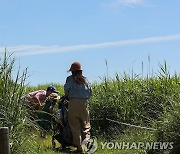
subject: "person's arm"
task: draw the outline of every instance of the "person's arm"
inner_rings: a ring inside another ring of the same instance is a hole
[[[52,115],[53,111],[54,105],[51,105],[49,108],[49,111]]]
[[[69,93],[69,91],[65,91],[65,97],[68,97]]]
[[[59,102],[60,98],[60,96],[57,96],[57,98],[54,98],[50,99],[51,105],[49,108],[49,111],[52,115],[53,111],[55,104]]]
[[[91,97],[92,94],[92,89],[91,84],[86,77],[86,82],[88,86],[90,94]]]
[[[42,104],[39,99],[39,96],[37,95],[35,95],[34,98],[36,104],[34,105],[38,108],[39,108],[43,105]]]
[[[64,86],[65,97],[68,97],[70,88],[71,88],[72,84],[71,79],[70,81],[70,77],[67,77],[66,80],[66,82]]]

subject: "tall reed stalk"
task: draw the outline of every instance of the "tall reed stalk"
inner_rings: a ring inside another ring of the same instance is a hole
[[[15,59],[11,55],[7,55],[6,51],[3,58],[1,58],[0,65],[0,77],[1,75],[0,82],[0,127],[9,127],[10,131],[11,152],[14,154],[29,153],[33,153],[33,151],[30,134],[31,136],[31,134],[28,128],[30,127],[28,127],[30,123],[24,103],[22,100],[22,96],[24,95],[25,91],[25,81],[27,77],[27,69],[25,69],[20,75],[20,68],[17,72],[15,77],[13,77],[13,71],[15,63]]]
[[[105,130],[109,130],[113,125],[109,124],[109,128],[107,123],[103,122],[102,123],[95,120],[96,119],[104,119],[108,118],[114,120],[131,124],[139,125],[149,127],[158,127],[158,121],[162,121],[167,112],[174,110],[177,110],[177,104],[179,107],[180,99],[180,77],[176,75],[170,76],[168,71],[166,61],[163,65],[159,65],[159,73],[155,76],[148,74],[146,78],[140,78],[140,76],[135,74],[128,75],[125,73],[121,76],[118,74],[115,75],[115,78],[111,78],[103,77],[101,84],[93,84],[93,95],[90,100],[91,118],[94,119],[94,126],[98,126],[94,129],[96,130],[100,129],[100,133]],[[121,125],[120,127],[122,130],[126,128],[125,126]],[[112,131],[109,132],[112,133]]]

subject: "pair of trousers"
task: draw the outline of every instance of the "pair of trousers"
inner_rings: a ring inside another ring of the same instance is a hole
[[[88,107],[87,108],[88,100],[86,99],[77,99],[73,98],[72,100],[70,97],[68,108],[68,121],[71,129],[73,140],[73,145],[77,147],[79,149],[77,150],[82,150],[81,144],[84,139],[89,139],[90,137],[90,127],[91,129],[90,123],[90,119]]]

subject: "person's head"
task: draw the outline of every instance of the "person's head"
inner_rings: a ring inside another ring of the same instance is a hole
[[[71,72],[78,71],[82,71],[82,68],[80,63],[78,62],[74,62],[72,63],[70,69],[66,72],[70,72],[71,70]]]
[[[60,96],[56,93],[52,92],[54,93],[52,93],[47,97],[48,99],[52,104],[53,105],[55,105],[56,102],[60,100]]]
[[[50,85],[52,86],[48,86],[46,92],[46,96],[48,96],[52,93],[59,93],[54,86]]]
[[[80,63],[78,62],[73,62],[71,65],[70,69],[67,71],[70,72],[70,70],[72,74],[74,79],[78,84],[85,83],[86,83],[86,79],[82,74],[82,68]]]

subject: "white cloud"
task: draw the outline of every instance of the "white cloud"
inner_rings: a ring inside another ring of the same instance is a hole
[[[57,46],[59,45],[53,46],[49,46],[31,45],[23,45],[7,47],[7,50],[14,53],[15,56],[19,56],[38,55],[47,54],[58,53],[62,53],[74,51],[80,51],[90,49],[102,48],[118,46],[124,46],[141,44],[150,43],[167,42],[167,41],[180,40],[180,34],[175,34],[177,35],[170,35],[154,37],[149,37],[140,39],[124,40],[112,42],[107,42],[92,44],[86,44],[70,46]],[[0,47],[0,52],[4,52],[4,47]]]
[[[145,1],[143,0],[116,0],[117,2],[117,3],[125,5],[141,5],[145,3]]]
[[[110,7],[116,8],[122,6],[134,7],[137,6],[147,6],[148,4],[147,0],[113,0],[110,2],[105,4],[105,6]]]

